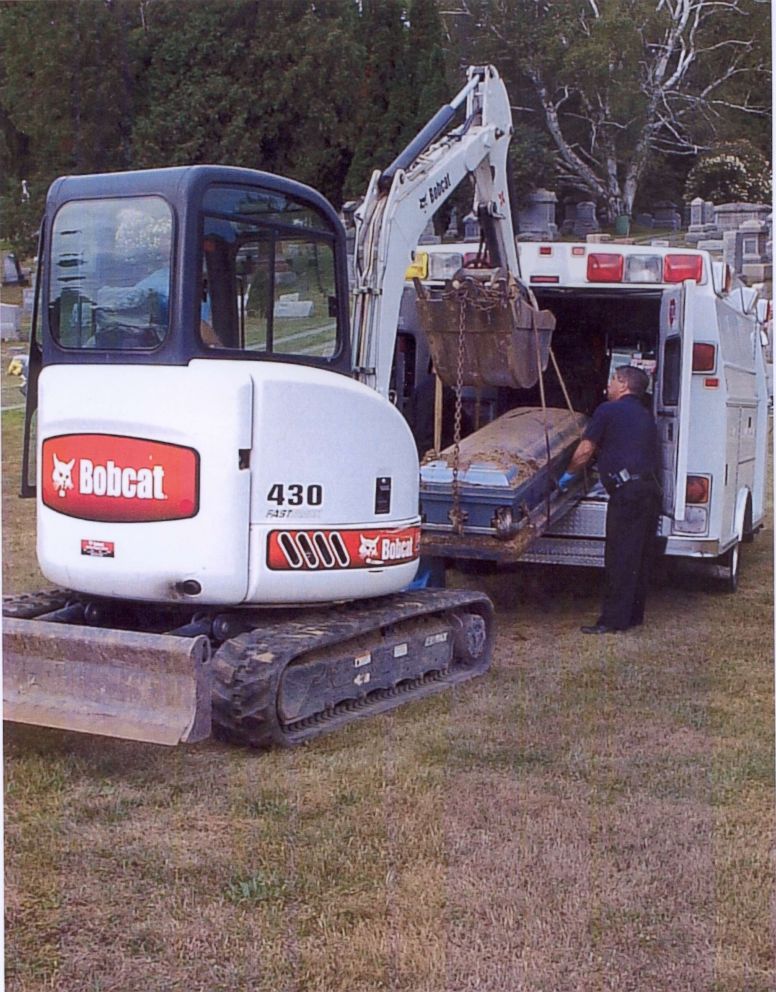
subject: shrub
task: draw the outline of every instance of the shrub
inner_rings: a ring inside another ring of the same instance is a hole
[[[690,200],[699,197],[715,203],[734,202],[769,202],[771,197],[770,166],[764,156],[753,146],[747,142],[741,142],[735,145],[724,146],[719,151],[701,158],[689,172],[685,187],[685,199]]]

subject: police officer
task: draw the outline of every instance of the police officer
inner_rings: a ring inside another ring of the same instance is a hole
[[[606,524],[605,567],[605,590],[601,613],[595,624],[580,628],[586,634],[615,633],[640,625],[643,621],[650,562],[658,512],[658,489],[656,478],[658,467],[657,431],[654,419],[644,402],[649,380],[646,372],[634,366],[618,366],[607,387],[607,400],[596,409],[572,457],[567,470],[559,481],[559,488],[564,491],[582,468],[595,458],[601,480],[609,495]]]

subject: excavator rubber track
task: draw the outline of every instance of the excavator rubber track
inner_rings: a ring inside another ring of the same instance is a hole
[[[49,612],[62,609],[73,596],[65,590],[54,588],[37,592],[3,597],[2,611],[3,617],[19,619],[32,619]]]
[[[248,631],[225,642],[213,656],[213,729],[219,739],[257,748],[296,745],[361,718],[380,713],[483,674],[490,666],[493,640],[493,607],[486,595],[471,591],[426,590],[415,593],[403,593],[362,604],[351,604],[320,611]]]
[[[200,741],[211,732],[221,740],[257,748],[293,746],[357,720],[443,690],[486,672],[492,659],[493,607],[487,596],[476,592],[423,589],[367,601],[310,609],[214,609],[198,612],[115,601],[89,602],[60,589],[4,599],[4,717],[9,720],[165,744]]]

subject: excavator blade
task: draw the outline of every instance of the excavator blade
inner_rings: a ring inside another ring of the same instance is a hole
[[[209,640],[204,636],[190,638],[70,625],[40,620],[3,617],[3,690],[5,720],[167,745],[202,740],[211,734],[211,677]]]

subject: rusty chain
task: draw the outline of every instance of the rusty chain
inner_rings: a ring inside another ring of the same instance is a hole
[[[463,531],[463,526],[465,515],[461,509],[460,502],[460,485],[459,480],[461,431],[462,423],[462,400],[465,330],[466,293],[460,293],[458,343],[454,417],[454,440],[452,474],[452,505],[449,516],[455,534],[460,535]]]
[[[462,396],[464,373],[464,362],[466,327],[466,311],[467,305],[483,311],[489,311],[504,305],[505,299],[510,300],[514,295],[514,286],[504,282],[490,286],[482,282],[478,282],[475,293],[472,279],[466,279],[461,282],[457,280],[453,282],[453,291],[446,295],[455,297],[459,304],[458,341],[454,417],[454,437],[452,471],[452,505],[448,515],[455,535],[463,534],[463,527],[467,514],[461,507],[460,482],[460,445],[462,430]]]

